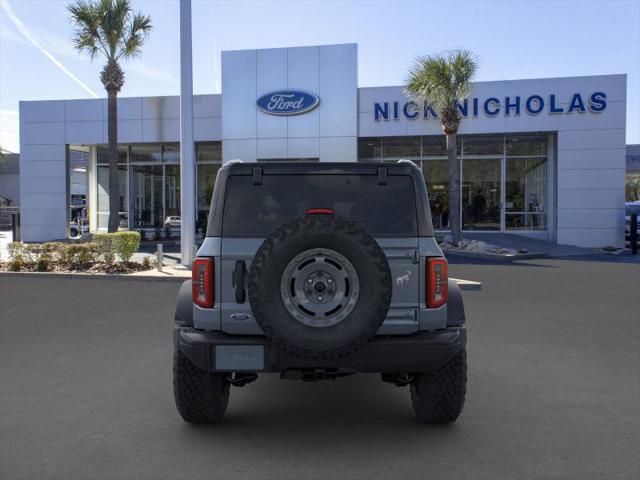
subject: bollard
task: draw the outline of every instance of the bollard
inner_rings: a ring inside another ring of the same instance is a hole
[[[163,245],[161,244],[157,244],[156,258],[157,264],[157,271],[159,272],[163,272]]]
[[[633,255],[637,254],[638,246],[638,214],[633,212],[630,216],[630,242],[631,252]]]

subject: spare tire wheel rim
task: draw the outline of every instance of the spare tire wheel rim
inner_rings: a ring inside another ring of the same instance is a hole
[[[280,288],[282,300],[288,312],[297,320],[305,325],[312,327],[327,327],[335,325],[345,319],[353,310],[357,303],[360,291],[359,277],[353,264],[343,255],[331,249],[315,248],[303,252],[297,255],[287,264],[282,275]]]

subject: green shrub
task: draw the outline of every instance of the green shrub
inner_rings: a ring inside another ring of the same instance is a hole
[[[42,253],[39,258],[37,262],[36,269],[40,272],[46,272],[51,270],[52,268],[52,261],[51,256],[47,253]]]
[[[25,265],[24,259],[23,259],[22,255],[18,254],[14,254],[16,255],[9,261],[8,267],[9,271],[18,272],[24,269]]]
[[[98,258],[96,245],[92,242],[77,245],[77,259],[78,265],[82,268],[88,267],[97,262]]]
[[[140,244],[140,236],[139,232],[127,231],[129,232],[117,232],[112,234],[114,237],[114,243],[115,251],[120,257],[122,261],[129,262],[133,254],[137,252]]]
[[[125,232],[103,233],[96,234],[94,240],[97,250],[107,264],[112,264],[116,259],[116,253],[122,261],[129,262],[133,254],[137,252],[140,244],[140,232],[127,231]]]
[[[145,270],[149,270],[153,268],[153,262],[150,256],[145,256],[142,261],[142,266]]]
[[[99,233],[94,236],[94,241],[97,249],[98,255],[99,253],[107,264],[112,264],[115,259],[115,251],[114,238],[113,233]]]
[[[78,269],[82,270],[87,268],[97,261],[97,247],[92,243],[73,243],[69,244],[61,244],[55,247],[55,251],[57,255],[57,261],[66,268],[72,270]]]

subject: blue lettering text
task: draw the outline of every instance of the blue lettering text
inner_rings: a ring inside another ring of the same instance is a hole
[[[485,114],[490,115],[488,116],[493,116],[497,115],[500,111],[500,104],[499,99],[498,99],[494,97],[489,97],[484,103],[483,107]],[[490,109],[490,105],[493,105],[494,109]]]
[[[544,108],[544,102],[543,98],[539,95],[533,95],[528,97],[525,104],[526,111],[531,114],[537,114],[541,112]]]
[[[607,105],[606,98],[606,94],[602,92],[595,92],[590,96],[589,103],[589,110],[592,112],[597,113],[601,112],[605,110]]]

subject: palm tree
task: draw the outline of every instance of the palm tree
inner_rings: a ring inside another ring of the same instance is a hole
[[[76,49],[87,52],[92,60],[102,54],[107,61],[101,72],[100,78],[107,92],[108,100],[109,185],[109,211],[108,232],[116,232],[119,224],[119,203],[117,133],[117,95],[124,83],[124,73],[120,65],[120,60],[133,58],[141,53],[142,46],[152,27],[150,16],[132,12],[130,0],[77,0],[67,8],[75,28],[73,42]]]
[[[474,77],[478,69],[478,58],[468,50],[452,50],[443,54],[418,57],[408,73],[405,91],[409,96],[423,100],[438,112],[442,129],[446,137],[446,144],[448,160],[449,206],[449,219],[453,244],[457,246],[462,237],[461,230],[460,207],[460,165],[457,158],[456,139],[462,117],[458,109],[457,105],[462,103],[469,93],[471,81]]]

